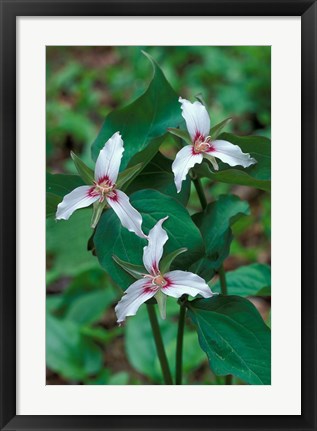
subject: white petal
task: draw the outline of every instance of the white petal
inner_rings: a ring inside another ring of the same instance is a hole
[[[153,228],[150,231],[148,235],[148,245],[144,247],[143,252],[143,262],[145,267],[150,274],[157,274],[159,267],[159,263],[161,258],[163,254],[163,247],[167,240],[168,240],[168,236],[166,232],[162,227],[162,223],[169,217],[165,217],[157,222]]]
[[[138,236],[145,239],[146,235],[143,232],[141,227],[142,225],[142,216],[130,203],[128,196],[120,190],[114,190],[114,198],[107,197],[107,201],[119,218],[121,222],[121,224],[131,232],[133,232]]]
[[[187,100],[180,97],[179,102],[181,103],[182,115],[186,122],[187,128],[193,142],[198,135],[200,135],[205,138],[209,135],[210,129],[210,118],[208,113],[204,105],[197,101],[193,103]]]
[[[203,159],[203,155],[201,153],[197,154],[193,153],[193,145],[189,145],[184,147],[177,153],[174,161],[172,165],[172,170],[174,174],[174,179],[178,194],[181,189],[182,182],[185,178],[190,168],[191,168],[197,163],[201,163]]]
[[[153,287],[149,279],[140,279],[135,282],[126,290],[124,295],[115,308],[118,323],[123,322],[127,316],[135,315],[140,306],[149,299],[155,295],[158,289]]]
[[[193,297],[199,294],[205,298],[213,296],[213,294],[209,287],[203,279],[197,275],[190,272],[177,270],[166,273],[163,278],[168,281],[168,285],[162,288],[162,292],[168,295],[173,297],[178,298],[184,294],[188,294]]]
[[[218,158],[231,166],[241,165],[245,168],[250,166],[256,163],[255,159],[251,157],[249,153],[243,153],[239,146],[233,144],[227,141],[223,140],[216,140],[212,142],[212,146],[213,150],[208,153],[214,157]]]
[[[94,188],[90,186],[80,186],[64,197],[61,203],[58,204],[56,215],[56,219],[63,219],[67,220],[72,214],[75,210],[86,207],[90,205],[99,199],[99,195],[93,194],[92,192],[90,196],[90,192]]]
[[[123,141],[119,132],[116,132],[105,144],[103,148],[100,152],[96,162],[95,169],[95,180],[98,181],[102,179],[107,178],[113,183],[115,183],[117,179],[121,161],[122,155],[124,150],[123,145]]]

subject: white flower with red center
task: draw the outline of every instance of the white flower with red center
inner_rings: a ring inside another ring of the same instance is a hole
[[[231,166],[235,166],[239,165],[245,168],[255,164],[256,160],[247,153],[243,153],[240,147],[224,140],[211,140],[209,135],[210,131],[210,117],[204,105],[197,101],[192,103],[185,99],[179,98],[179,102],[181,103],[182,115],[185,120],[186,125],[193,145],[187,145],[178,152],[172,165],[172,169],[175,177],[175,181],[177,192],[180,192],[182,183],[190,169],[197,163],[202,163],[204,157],[211,162],[215,170],[218,170],[217,158]]]
[[[162,227],[162,223],[169,217],[165,217],[157,222],[155,226],[150,231],[148,237],[148,245],[144,247],[143,256],[143,260],[144,266],[148,273],[143,275],[143,277],[135,282],[126,290],[124,295],[115,308],[118,323],[123,322],[127,316],[135,315],[140,306],[150,298],[155,297],[159,307],[161,316],[164,320],[166,316],[166,296],[177,298],[181,297],[184,293],[194,297],[199,294],[205,298],[211,297],[213,293],[203,279],[197,275],[189,272],[178,270],[171,271],[164,274],[160,272],[160,263],[163,253],[163,247],[169,237],[166,232]]]
[[[75,189],[64,197],[62,202],[57,206],[56,219],[63,219],[67,220],[75,210],[88,206],[96,202],[102,205],[108,204],[115,212],[119,218],[123,226],[140,237],[146,237],[142,230],[142,216],[130,203],[127,195],[116,188],[116,181],[118,176],[122,155],[124,150],[123,145],[123,141],[119,132],[116,132],[106,143],[100,152],[96,162],[94,175],[95,180],[93,185],[81,186]]]

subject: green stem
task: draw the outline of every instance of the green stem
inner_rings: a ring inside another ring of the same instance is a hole
[[[201,204],[203,210],[206,208],[207,204],[206,196],[205,195],[201,182],[199,178],[194,178],[193,181],[195,187]]]
[[[186,309],[185,305],[181,304],[180,307],[179,319],[178,324],[177,342],[176,353],[176,385],[181,385],[182,383],[182,364],[183,342],[184,331],[185,319]]]
[[[167,359],[161,334],[160,329],[155,310],[155,304],[147,304],[147,309],[151,325],[155,343],[157,352],[161,366],[164,380],[165,384],[172,385],[173,383],[172,377]]]
[[[221,265],[218,271],[219,277],[220,278],[221,292],[223,295],[227,295],[228,294],[227,287],[226,277],[223,265]]]

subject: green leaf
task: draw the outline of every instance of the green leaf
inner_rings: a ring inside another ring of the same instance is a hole
[[[88,293],[99,291],[105,288],[113,289],[109,280],[109,276],[98,266],[97,267],[81,272],[74,277],[71,281],[67,288],[64,290],[62,295],[63,301],[62,303],[63,309],[67,311],[70,306],[80,298],[85,297]]]
[[[122,330],[123,329],[118,327],[110,330],[105,330],[105,329],[101,327],[97,327],[83,326],[85,327],[81,327],[81,333],[86,336],[98,342],[105,344],[109,343],[116,337],[120,335],[122,335]]]
[[[91,185],[93,184],[94,180],[94,174],[93,170],[86,165],[75,153],[71,151],[71,158],[72,158],[79,175],[86,184]]]
[[[202,239],[199,231],[191,219],[186,209],[176,200],[155,190],[142,190],[131,195],[130,199],[132,204],[141,214],[143,218],[143,227],[145,234],[154,226],[157,221],[164,218],[168,213],[169,217],[164,223],[164,228],[167,232],[169,239],[164,248],[165,253],[167,254],[181,247],[185,247],[189,250],[174,261],[174,265],[178,266],[178,269],[187,269],[189,265],[197,260],[202,256],[204,251]],[[119,266],[114,261],[112,257],[114,255],[125,261],[138,265],[142,265],[143,248],[146,244],[146,240],[138,237],[121,226],[119,219],[113,211],[109,209],[102,216],[96,230],[94,241],[97,256],[101,265],[121,288],[125,290],[134,281],[133,277],[128,274]]]
[[[259,313],[250,301],[236,296],[216,296],[209,299],[198,299],[188,303],[189,310],[188,314],[196,326],[201,348],[206,352],[212,371],[217,375],[233,374],[250,384],[259,385],[269,385],[271,381],[270,329],[266,326]]]
[[[241,216],[250,214],[249,206],[247,202],[234,195],[220,195],[218,200],[209,204],[204,211],[196,214],[192,217],[194,221],[199,228],[205,245],[206,254],[189,269],[197,273],[207,280],[211,279],[214,274],[214,271],[218,269],[228,255],[230,250],[230,246],[232,239],[231,225],[237,221]]]
[[[224,128],[231,122],[232,118],[227,118],[213,127],[211,128],[210,132],[210,136],[212,140],[215,140],[219,135]]]
[[[241,267],[233,271],[228,271],[226,274],[226,278],[228,293],[229,295],[250,296],[254,296],[258,295],[265,296],[270,296],[271,290],[271,270],[269,266],[264,264],[255,263],[247,266]],[[220,283],[218,280],[215,285],[211,286],[212,292],[221,292]]]
[[[192,142],[189,134],[187,130],[184,130],[176,128],[168,128],[168,132],[169,132],[175,136],[179,137],[180,138],[186,142],[187,144],[192,145]]]
[[[111,371],[107,369],[105,369],[100,372],[96,378],[90,379],[87,382],[87,384],[92,385],[125,385],[129,384],[129,374],[126,372],[121,372],[111,375]]]
[[[91,210],[83,209],[74,213],[69,220],[56,221],[52,219],[47,219],[46,230],[46,246],[48,255],[55,272],[56,276],[61,275],[76,275],[85,270],[99,267],[97,259],[87,252],[87,240],[91,234],[90,222],[91,220]]]
[[[216,181],[232,184],[244,185],[253,187],[270,192],[271,182],[271,141],[265,137],[255,136],[240,137],[227,133],[223,133],[217,138],[220,139],[226,140],[240,147],[244,153],[250,153],[257,161],[257,163],[247,168],[237,166],[233,168],[217,159],[220,171],[214,172],[209,162],[205,161],[201,165],[196,165],[193,169],[196,174],[200,177],[206,177]]]
[[[182,122],[181,112],[178,101],[178,97],[166,79],[158,64],[151,57],[147,55],[153,67],[153,77],[145,93],[129,105],[125,107],[113,111],[107,116],[103,125],[92,147],[92,156],[95,161],[100,151],[104,144],[113,134],[119,130],[121,132],[125,149],[121,165],[121,169],[125,169],[128,164],[133,165],[139,162],[146,163],[151,160],[158,150],[164,138],[168,127],[176,127]]]
[[[118,178],[116,182],[117,188],[124,191],[129,185],[132,180],[136,177],[142,168],[143,167],[143,163],[139,163],[137,164],[124,170],[123,172],[119,173]]]
[[[46,173],[46,217],[55,217],[57,206],[62,200],[65,195],[69,193],[76,188],[85,184],[79,176],[75,175],[54,174]]]
[[[65,317],[68,320],[70,320],[82,326],[91,324],[98,321],[105,313],[107,308],[116,300],[117,296],[112,289],[108,288],[99,290],[99,291],[89,293],[79,298],[71,304]]]
[[[47,313],[46,324],[46,361],[48,368],[58,373],[64,378],[78,381],[84,379],[90,375],[97,373],[102,369],[102,352],[93,342],[85,337],[80,333],[80,329],[75,323],[68,321],[60,320]]]
[[[46,192],[51,193],[62,198],[77,187],[84,185],[83,181],[80,177],[76,175],[54,174],[46,173]]]
[[[131,194],[139,190],[148,189],[154,189],[159,191],[164,194],[171,196],[178,200],[185,206],[189,200],[191,181],[189,175],[182,184],[182,189],[180,193],[177,192],[174,182],[174,176],[171,167],[172,163],[173,162],[158,152],[148,165],[145,168],[134,180],[127,189],[127,193]]]
[[[61,201],[62,200],[60,196],[55,195],[51,193],[46,193],[46,216],[47,218],[51,217],[55,217],[58,205]]]
[[[164,274],[170,270],[170,267],[172,263],[176,258],[178,256],[183,253],[188,251],[188,249],[186,248],[181,248],[179,249],[174,251],[165,256],[161,261],[160,266],[160,270],[162,274]]]
[[[113,259],[121,268],[132,276],[137,279],[139,279],[143,278],[143,276],[146,270],[145,270],[144,266],[140,265],[135,265],[128,262],[126,262],[122,260],[116,256],[113,256]]]
[[[126,372],[122,372],[119,372],[109,377],[108,385],[125,385],[129,384],[129,374]]]

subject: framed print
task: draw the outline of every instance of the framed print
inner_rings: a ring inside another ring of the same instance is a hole
[[[316,41],[316,2],[289,1],[273,3],[263,1],[245,2],[236,0],[227,5],[221,2],[63,2],[1,1],[1,117],[1,204],[1,430],[40,429],[295,429],[315,430],[316,342],[314,337],[316,305],[314,260],[315,249]]]

